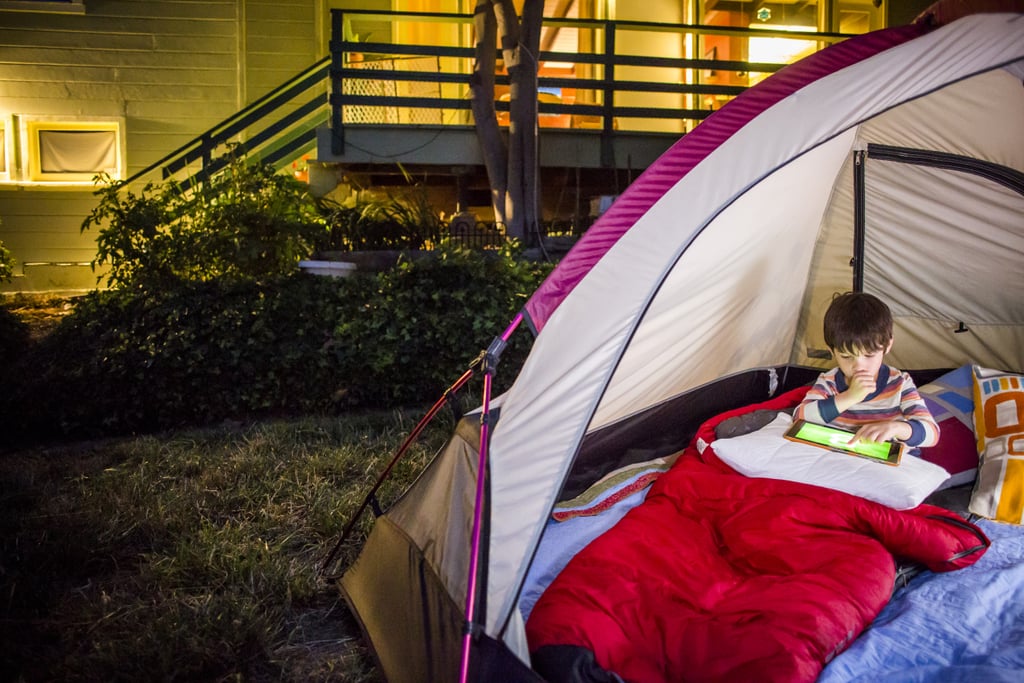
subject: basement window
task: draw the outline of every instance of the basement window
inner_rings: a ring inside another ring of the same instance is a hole
[[[22,119],[21,133],[24,164],[22,179],[32,182],[87,183],[92,184],[97,175],[106,174],[115,180],[123,177],[122,125],[120,120],[101,120],[83,121]]]

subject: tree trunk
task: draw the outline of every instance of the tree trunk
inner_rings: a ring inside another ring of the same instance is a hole
[[[474,10],[475,52],[473,71],[470,78],[470,98],[475,127],[491,189],[491,201],[497,222],[506,224],[505,203],[507,189],[506,146],[497,122],[495,106],[495,77],[497,33],[495,16],[489,0],[479,0]]]
[[[476,52],[471,84],[471,103],[475,124],[492,190],[492,198],[496,219],[505,223],[508,236],[522,240],[528,244],[534,243],[539,235],[539,205],[537,131],[537,81],[539,48],[544,0],[525,0],[521,24],[511,0],[479,0],[475,9]],[[494,104],[494,76],[496,64],[496,44],[500,44],[504,63],[510,82],[510,120],[507,148],[503,143],[496,119]]]

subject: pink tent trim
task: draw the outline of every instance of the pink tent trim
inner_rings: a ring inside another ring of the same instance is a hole
[[[525,318],[538,334],[558,306],[606,252],[676,183],[728,138],[761,113],[801,88],[845,67],[918,37],[934,28],[923,22],[864,34],[831,46],[784,68],[772,77],[746,91],[710,116],[691,132],[682,137],[637,178],[583,236],[524,305]]]

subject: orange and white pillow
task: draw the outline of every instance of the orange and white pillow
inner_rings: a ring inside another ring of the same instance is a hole
[[[1024,375],[974,366],[974,424],[980,458],[978,473],[969,508],[971,512],[998,521],[1019,524],[1024,523]]]

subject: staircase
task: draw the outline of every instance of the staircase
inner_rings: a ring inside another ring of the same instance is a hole
[[[200,135],[195,139],[130,177],[127,182],[176,179],[186,191],[225,168],[234,156],[239,155],[281,168],[303,154],[314,154],[316,146],[316,130],[328,124],[331,114],[325,87],[329,81],[330,56],[318,61],[276,89]]]

